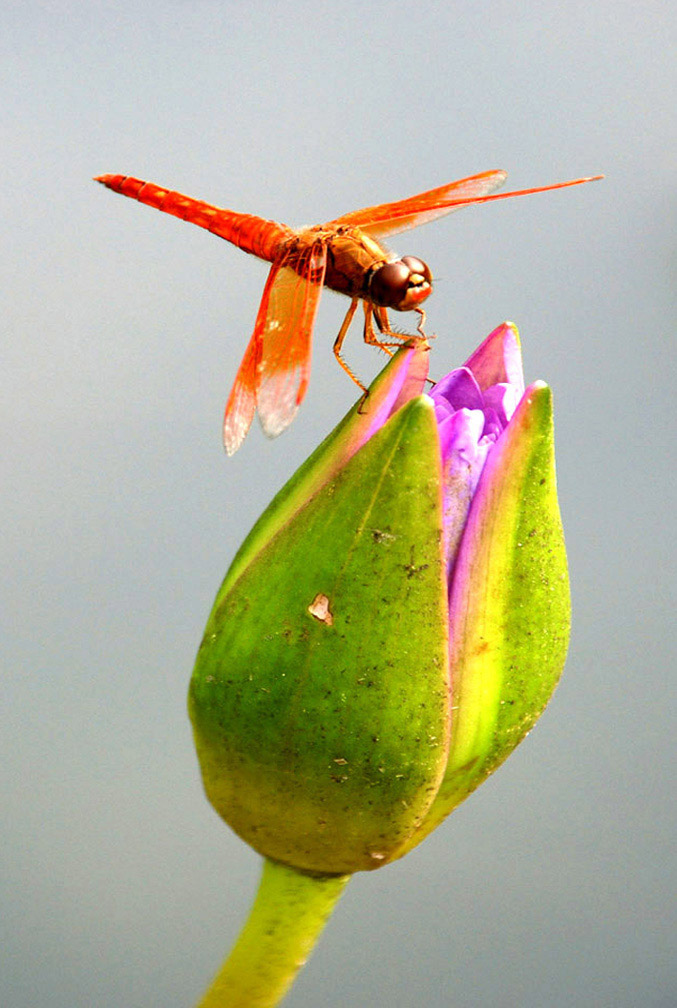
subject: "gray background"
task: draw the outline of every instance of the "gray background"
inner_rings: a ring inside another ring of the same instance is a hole
[[[504,166],[514,188],[603,171],[607,180],[579,189],[475,208],[396,239],[396,249],[425,257],[440,280],[428,305],[437,374],[459,363],[489,330],[508,317],[521,327],[528,379],[545,378],[555,390],[560,494],[569,547],[575,613],[571,652],[561,687],[536,730],[511,759],[419,849],[393,867],[354,879],[287,1004],[313,1006],[656,1006],[677,1006],[675,957],[674,588],[675,34],[671,3],[402,2],[167,3],[5,4],[1,18],[2,396],[3,659],[0,755],[3,819],[0,1003],[9,1008],[181,1008],[195,1001],[237,933],[258,881],[259,859],[219,821],[202,795],[185,709],[185,689],[208,610],[232,554],[264,504],[355,399],[329,348],[348,302],[327,294],[320,305],[311,390],[292,429],[272,443],[255,429],[238,455],[227,461],[220,446],[221,411],[252,325],[265,277],[264,266],[203,232],[110,193],[88,181],[98,172],[128,172],[231,207],[298,224],[320,222],[360,206],[403,197],[467,174]],[[348,342],[350,359],[366,379],[381,367],[379,355],[361,349],[357,328]]]

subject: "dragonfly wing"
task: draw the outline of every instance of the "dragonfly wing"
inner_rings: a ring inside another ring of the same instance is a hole
[[[322,289],[326,267],[326,245],[316,243],[297,253],[283,257],[270,284],[264,318],[257,320],[257,327],[261,321],[261,351],[256,401],[260,422],[267,437],[276,437],[290,424],[306,392],[310,370],[312,331]]]
[[[256,383],[258,358],[260,351],[260,343],[253,334],[241,363],[226,406],[223,428],[223,443],[228,455],[232,455],[237,451],[249,430],[254,416],[256,403]]]
[[[354,211],[328,223],[325,227],[355,226],[374,238],[381,238],[419,226],[458,209],[469,201],[489,195],[503,184],[507,176],[506,171],[496,170],[467,178],[424,192],[404,200]]]
[[[512,197],[552,191],[601,179],[602,175],[580,178],[543,186],[496,194],[492,191],[504,183],[506,172],[494,171],[471,177],[394,204],[387,204],[346,215],[326,226],[336,226],[350,223],[374,238],[381,238],[428,222],[467,205],[507,199]]]
[[[254,330],[239,368],[225,410],[223,433],[223,441],[228,455],[232,455],[240,446],[249,430],[255,413],[258,388],[260,381],[263,335],[268,317],[271,292],[274,287],[279,270],[279,264],[274,264],[269,273],[255,323]]]

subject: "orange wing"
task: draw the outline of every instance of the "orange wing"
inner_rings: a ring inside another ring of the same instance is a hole
[[[555,184],[494,195],[490,195],[504,183],[507,173],[501,169],[466,178],[417,195],[401,201],[363,209],[345,215],[328,223],[325,227],[355,226],[374,238],[382,238],[424,224],[467,205],[558,189],[600,179],[601,175],[562,182]]]
[[[268,276],[256,320],[254,330],[239,368],[226,405],[223,428],[223,441],[228,455],[234,454],[240,446],[250,428],[256,409],[256,398],[260,374],[260,366],[262,342],[262,331],[266,323],[271,288],[279,268],[276,264],[272,266]]]
[[[330,222],[325,226],[356,226],[375,238],[383,237],[421,225],[454,210],[455,206],[448,206],[449,201],[475,199],[493,192],[505,182],[508,173],[498,169],[447,184],[403,200],[357,210]]]
[[[274,438],[290,424],[307,390],[310,370],[312,332],[326,269],[326,246],[317,242],[304,250],[298,255],[287,252],[272,266],[264,291],[252,336],[241,364],[226,407],[224,422],[224,444],[229,455],[233,454],[241,444],[250,426],[256,408],[265,434]]]

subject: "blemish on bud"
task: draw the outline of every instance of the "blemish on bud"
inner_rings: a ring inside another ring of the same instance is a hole
[[[329,608],[329,600],[327,596],[319,592],[308,607],[308,612],[319,621],[324,623],[328,626],[333,626],[333,615]]]
[[[374,542],[379,543],[386,543],[391,542],[396,540],[396,536],[388,532],[377,529],[372,529],[372,535]]]

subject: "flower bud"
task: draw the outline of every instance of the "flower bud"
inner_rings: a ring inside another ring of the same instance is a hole
[[[379,867],[413,847],[503,760],[535,722],[554,687],[564,662],[568,625],[566,564],[555,490],[549,389],[541,383],[524,390],[516,330],[506,324],[493,333],[467,362],[424,395],[429,345],[418,339],[398,352],[352,411],[274,499],[237,553],[210,615],[191,683],[189,705],[206,793],[219,814],[262,855],[305,871],[338,874]]]

